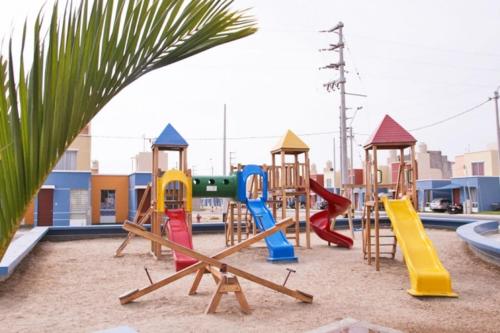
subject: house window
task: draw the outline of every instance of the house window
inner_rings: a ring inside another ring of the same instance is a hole
[[[76,166],[77,152],[76,150],[67,150],[60,159],[54,168],[54,170],[76,170]]]
[[[471,165],[472,172],[472,176],[484,176],[484,162],[472,162]]]
[[[331,188],[332,186],[332,180],[330,179],[326,179],[326,186],[327,188]]]
[[[116,194],[115,190],[106,189],[101,190],[100,211],[100,223],[116,223],[116,211],[115,202]]]

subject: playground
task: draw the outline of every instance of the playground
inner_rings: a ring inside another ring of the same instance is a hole
[[[396,254],[396,260],[382,260],[382,271],[378,272],[360,260],[361,244],[359,231],[352,250],[330,247],[314,234],[312,238],[313,251],[298,247],[296,254],[300,259],[299,263],[273,264],[266,262],[267,250],[264,242],[227,258],[227,262],[278,283],[285,281],[287,267],[295,269],[296,273],[290,276],[286,286],[303,290],[314,295],[314,303],[308,304],[299,302],[244,280],[241,283],[252,310],[252,315],[242,314],[235,298],[224,296],[215,315],[203,314],[215,284],[208,277],[202,280],[198,296],[187,296],[194,276],[182,279],[126,306],[120,306],[116,297],[133,286],[145,285],[149,283],[143,267],[147,266],[154,282],[175,272],[172,257],[166,254],[164,260],[158,261],[143,251],[149,245],[145,239],[134,239],[127,248],[127,255],[121,258],[114,258],[110,255],[121,242],[121,238],[58,242],[42,242],[24,261],[11,278],[0,285],[0,318],[3,327],[15,332],[48,332],[60,331],[89,332],[128,324],[139,332],[176,331],[194,332],[223,331],[258,332],[272,327],[273,332],[304,332],[346,317],[361,319],[408,332],[495,332],[498,327],[500,287],[499,269],[485,263],[474,255],[453,231],[427,230],[445,266],[454,278],[453,287],[460,292],[460,298],[415,298],[406,293],[408,282],[407,272],[400,253]],[[212,254],[224,248],[221,234],[194,235],[193,240],[196,249],[203,253]]]
[[[390,117],[386,116],[365,146],[365,204],[361,218],[352,216],[349,188],[340,195],[332,193],[310,177],[308,147],[299,137],[289,130],[272,150],[270,165],[236,165],[229,176],[192,176],[187,166],[187,142],[170,123],[152,145],[154,177],[141,198],[137,212],[132,221],[125,221],[122,227],[127,237],[42,242],[28,255],[10,278],[0,286],[0,320],[14,331],[94,331],[127,325],[138,331],[161,331],[167,327],[173,331],[212,331],[223,324],[221,331],[262,331],[271,327],[276,332],[304,332],[342,320],[360,319],[365,322],[388,328],[411,332],[496,332],[500,283],[498,278],[499,268],[485,262],[475,255],[453,230],[426,228],[414,208],[416,178],[414,154],[415,139]],[[226,198],[225,219],[216,233],[200,233],[201,223],[193,223],[193,198]],[[384,184],[377,180],[377,150],[396,149],[401,156],[396,184]],[[156,166],[158,152],[163,150],[178,155],[180,169],[162,170]],[[311,192],[328,202],[325,209],[311,210]],[[392,197],[375,195],[383,187],[392,189]],[[336,218],[345,214],[349,217],[341,224]]]

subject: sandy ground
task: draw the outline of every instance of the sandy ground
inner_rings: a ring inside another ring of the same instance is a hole
[[[346,317],[351,317],[410,332],[498,332],[500,313],[500,269],[489,265],[474,256],[452,231],[430,230],[429,234],[435,245],[443,263],[452,275],[454,288],[459,294],[460,298],[415,298],[406,293],[409,283],[407,273],[399,252],[396,260],[383,260],[381,273],[362,262],[359,238],[352,250],[330,247],[313,235],[313,250],[298,249],[299,264],[271,264],[266,262],[267,250],[261,247],[248,249],[231,257],[227,262],[279,283],[285,279],[287,266],[298,272],[291,276],[287,285],[314,295],[314,304],[300,303],[289,297],[244,280],[240,281],[253,311],[251,315],[241,314],[233,295],[224,296],[216,315],[203,314],[215,285],[208,275],[204,278],[198,296],[187,296],[192,277],[185,278],[125,306],[119,305],[118,296],[128,291],[149,284],[143,268],[147,265],[155,281],[173,271],[171,258],[168,254],[163,261],[155,261],[146,253],[149,245],[145,240],[136,238],[125,251],[126,256],[114,259],[112,255],[122,239],[104,239],[64,242],[43,242],[28,256],[9,280],[0,285],[0,332],[85,332],[125,325],[143,332],[299,332],[315,328]],[[223,248],[223,235],[194,235],[195,248],[210,255]]]

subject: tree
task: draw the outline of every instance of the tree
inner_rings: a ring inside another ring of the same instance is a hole
[[[25,22],[18,64],[14,62],[12,38],[9,43],[8,57],[0,55],[0,260],[16,231],[28,205],[43,183],[63,153],[80,132],[109,101],[127,86],[148,72],[171,64],[219,45],[251,35],[256,31],[254,20],[243,11],[230,10],[231,0],[107,0],[83,0],[78,7],[67,4],[61,17],[58,2],[53,5],[47,27],[43,22],[43,14],[39,14],[32,29],[33,47],[30,58],[25,50],[28,28]],[[31,63],[28,70],[25,66],[25,62],[29,57]]]

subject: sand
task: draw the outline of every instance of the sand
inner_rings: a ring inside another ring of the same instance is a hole
[[[300,262],[295,264],[271,264],[266,262],[267,248],[255,247],[232,256],[227,262],[279,283],[285,279],[287,266],[298,272],[291,276],[287,286],[315,295],[313,304],[302,304],[289,297],[244,280],[240,281],[253,311],[252,315],[242,315],[232,294],[223,297],[216,315],[203,315],[214,287],[213,281],[207,276],[203,279],[198,296],[186,296],[193,278],[185,278],[125,306],[119,305],[118,296],[128,291],[149,284],[143,266],[148,267],[155,281],[173,272],[171,257],[167,254],[163,261],[155,261],[147,252],[150,243],[138,238],[133,240],[122,258],[113,258],[114,251],[121,242],[118,238],[59,242],[41,242],[24,261],[10,279],[0,285],[0,332],[87,332],[125,325],[142,332],[301,332],[347,317],[351,317],[410,332],[498,332],[500,328],[500,269],[485,263],[473,255],[453,231],[429,230],[429,236],[433,241],[444,265],[452,274],[454,290],[459,293],[459,298],[415,298],[406,293],[409,283],[406,269],[399,252],[396,260],[384,259],[380,273],[363,262],[358,234],[354,249],[350,250],[330,247],[313,235],[313,250],[296,249]],[[207,254],[211,254],[223,249],[223,235],[194,235],[195,248]]]

